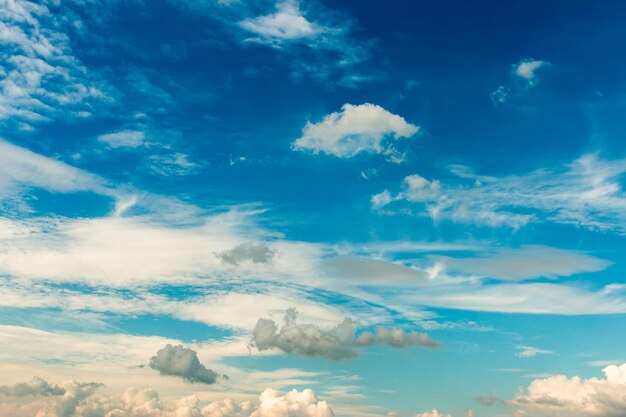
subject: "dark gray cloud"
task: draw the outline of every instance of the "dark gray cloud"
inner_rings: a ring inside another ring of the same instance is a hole
[[[164,348],[159,350],[150,360],[149,365],[152,369],[159,371],[161,375],[165,375],[182,377],[184,380],[193,383],[197,383],[214,384],[220,375],[201,364],[195,351],[182,345],[174,346],[168,343]]]
[[[298,313],[293,307],[286,311],[283,327],[281,327],[273,320],[263,318],[259,319],[253,331],[251,346],[255,347],[260,351],[277,348],[287,353],[293,353],[305,356],[320,356],[332,360],[348,359],[358,355],[358,348],[374,345],[387,345],[399,348],[410,346],[436,347],[439,345],[425,333],[407,332],[399,328],[386,328],[378,325],[375,332],[363,332],[356,338],[357,325],[354,320],[347,318],[331,329],[325,330],[314,324],[302,323],[297,322]]]
[[[269,263],[277,253],[267,243],[247,242],[236,246],[230,250],[217,253],[216,256],[222,260],[222,262],[233,265],[238,265],[245,261],[250,261],[254,263]]]

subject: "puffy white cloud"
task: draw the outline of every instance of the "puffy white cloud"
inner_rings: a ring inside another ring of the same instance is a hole
[[[510,404],[530,411],[533,416],[551,416],[620,417],[626,415],[626,363],[620,366],[613,365],[603,368],[604,378],[596,378],[584,379],[578,376],[569,378],[564,375],[558,375],[532,381],[525,392],[521,392],[511,400]]]
[[[249,417],[331,417],[335,415],[332,410],[325,401],[320,401],[313,391],[309,389],[301,391],[293,390],[281,396],[277,390],[268,389],[261,394],[258,408]]]
[[[362,152],[385,154],[392,160],[398,162],[402,159],[402,155],[390,144],[390,139],[408,138],[418,133],[419,127],[407,122],[403,117],[391,113],[380,106],[367,103],[359,105],[344,104],[341,111],[329,114],[321,121],[317,123],[308,122],[304,128],[301,136],[292,144],[295,150],[308,151],[317,154],[321,152],[343,158],[350,158]]]
[[[311,389],[301,391],[293,390],[284,394],[272,389],[267,389],[254,401],[246,401],[239,403],[229,398],[211,402],[205,405],[194,395],[166,401],[161,399],[158,392],[151,388],[132,387],[125,389],[123,393],[106,395],[94,393],[100,384],[69,381],[61,384],[65,390],[64,394],[52,398],[48,396],[35,396],[29,399],[18,401],[5,401],[0,403],[0,415],[15,417],[189,417],[333,417],[334,413],[326,401],[321,401]]]
[[[93,394],[102,384],[91,382],[87,383],[74,381],[66,381],[59,385],[51,384],[40,378],[34,378],[31,382],[17,384],[11,387],[1,387],[0,392],[8,396],[9,401],[0,404],[0,416],[23,417],[42,416],[49,417],[74,417],[80,403]],[[31,400],[11,401],[11,397],[35,397]],[[48,397],[45,401],[42,397]]]
[[[122,130],[105,134],[98,136],[98,141],[105,143],[112,148],[121,148],[125,147],[130,148],[135,148],[141,146],[145,143],[145,132],[138,130]]]
[[[355,338],[357,328],[354,321],[348,317],[333,328],[326,330],[312,324],[297,322],[297,311],[291,307],[286,313],[283,327],[279,327],[274,320],[261,318],[257,323],[253,331],[251,345],[261,351],[269,349],[277,348],[287,353],[294,353],[305,356],[320,356],[333,360],[347,359],[357,356],[358,352],[355,348],[380,344],[384,344],[398,348],[409,346],[437,347],[438,345],[426,333],[406,332],[401,329],[388,329],[378,325],[375,333],[365,331]]]
[[[315,35],[322,29],[308,20],[303,16],[298,4],[297,0],[286,0],[277,4],[277,9],[275,13],[246,19],[239,23],[241,27],[261,37],[264,41],[272,43],[277,40],[291,40],[310,37]]]
[[[515,75],[531,82],[536,76],[537,70],[550,64],[544,61],[531,59],[522,59],[518,64],[514,65],[513,71]]]
[[[613,231],[622,234],[626,233],[626,194],[622,188],[620,180],[626,173],[626,162],[622,160],[602,160],[595,154],[586,154],[571,163],[561,167],[541,169],[525,174],[506,176],[500,178],[476,175],[465,167],[453,167],[451,171],[461,178],[457,183],[444,184],[436,180],[428,180],[418,175],[407,176],[402,183],[403,191],[393,194],[386,190],[372,197],[372,206],[381,210],[402,202],[414,204],[421,208],[419,214],[428,216],[435,220],[450,220],[455,222],[482,226],[519,228],[531,222],[548,221],[574,225],[591,229]]]
[[[152,369],[159,371],[161,375],[180,376],[186,381],[193,383],[198,382],[208,384],[215,383],[219,375],[214,371],[201,364],[195,351],[182,345],[175,345],[168,344],[157,352],[150,360],[149,365]]]
[[[268,244],[261,242],[246,242],[236,246],[229,250],[220,252],[215,255],[227,264],[238,265],[243,262],[248,261],[255,263],[267,263],[271,261],[276,254],[276,251],[271,248]]]

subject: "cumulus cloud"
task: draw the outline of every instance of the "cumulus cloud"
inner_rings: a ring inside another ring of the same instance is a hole
[[[303,15],[296,0],[286,0],[277,4],[277,9],[275,13],[246,19],[239,23],[241,27],[259,36],[264,42],[274,43],[278,41],[291,40],[310,37],[315,35],[322,29],[308,20]]]
[[[510,401],[511,405],[517,406],[530,412],[532,416],[550,416],[569,417],[573,416],[596,417],[621,417],[626,415],[626,364],[619,366],[613,365],[603,368],[604,378],[596,378],[584,379],[578,376],[569,378],[564,375],[558,375],[532,381],[525,392],[520,392]]]
[[[92,395],[102,384],[91,382],[66,381],[59,385],[52,384],[40,378],[34,378],[29,383],[20,383],[10,387],[0,387],[0,391],[9,397],[35,397],[31,401],[27,400],[5,402],[0,404],[0,415],[15,417],[48,416],[53,417],[68,417],[75,416],[77,408],[84,400]],[[42,399],[43,396],[51,399]]]
[[[106,144],[112,148],[135,148],[141,146],[145,143],[145,132],[138,130],[123,130],[101,135],[98,137],[98,141]]]
[[[186,416],[201,417],[333,417],[334,413],[326,401],[321,401],[311,389],[301,391],[293,390],[284,394],[272,389],[267,389],[255,400],[238,403],[228,398],[203,405],[195,395],[171,400],[162,400],[158,392],[151,388],[129,387],[124,392],[107,395],[94,393],[100,384],[67,382],[62,384],[67,389],[66,393],[58,397],[41,396],[21,401],[5,401],[0,404],[0,415],[15,417],[31,417],[35,416],[58,417],[84,416],[95,417],[178,417]]]
[[[429,180],[418,175],[407,176],[402,183],[402,191],[394,194],[386,190],[372,197],[372,207],[381,210],[403,203],[420,208],[417,214],[428,216],[435,221],[444,220],[481,226],[519,228],[531,222],[548,221],[574,225],[590,229],[612,231],[622,234],[626,233],[626,195],[620,182],[626,173],[626,160],[603,160],[596,154],[586,154],[569,164],[559,167],[541,169],[524,174],[499,177],[476,175],[469,168],[456,166],[450,170],[460,178],[455,183],[445,184],[437,180]]]
[[[51,384],[39,377],[34,377],[31,381],[25,383],[21,383],[11,386],[0,386],[0,392],[10,396],[58,396],[66,394],[66,389],[55,384]]]
[[[449,414],[440,412],[436,409],[431,410],[433,411],[421,413],[417,413],[414,417],[453,417]]]
[[[152,369],[159,371],[161,375],[177,376],[182,377],[186,382],[211,384],[215,383],[219,375],[214,371],[201,364],[195,351],[182,345],[175,345],[168,344],[164,348],[159,350],[150,360],[149,365]]]
[[[261,318],[257,323],[254,329],[251,344],[260,351],[277,348],[287,353],[294,353],[304,356],[320,356],[332,360],[348,359],[358,355],[357,348],[374,345],[383,344],[399,348],[409,346],[437,347],[438,345],[426,333],[406,332],[401,329],[388,329],[381,326],[377,327],[375,332],[364,332],[355,338],[357,329],[355,322],[351,318],[346,318],[340,323],[331,329],[325,330],[313,324],[297,322],[297,311],[293,308],[289,308],[286,312],[283,326],[279,326],[274,320]]]
[[[544,61],[527,58],[520,61],[518,64],[514,65],[513,72],[515,75],[531,82],[535,79],[537,70],[548,65],[548,63]]]
[[[294,150],[307,151],[315,154],[324,153],[341,158],[350,158],[362,152],[368,153],[385,154],[392,162],[399,162],[404,159],[402,154],[395,149],[391,142],[400,138],[407,138],[413,136],[419,131],[419,127],[407,122],[403,117],[394,114],[377,105],[367,103],[359,105],[344,104],[341,111],[329,114],[321,121],[317,123],[308,122],[304,128],[301,136],[292,145]]]
[[[236,246],[229,250],[220,252],[215,255],[222,260],[222,262],[233,265],[238,265],[243,262],[248,261],[255,263],[269,263],[273,259],[277,252],[267,244],[262,242],[246,242]]]

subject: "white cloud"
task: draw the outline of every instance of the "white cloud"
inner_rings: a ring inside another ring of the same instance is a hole
[[[98,138],[99,141],[107,144],[112,148],[135,148],[145,144],[145,132],[137,130],[123,130],[101,135]]]
[[[421,413],[417,413],[414,417],[452,417],[450,414],[442,413],[436,409],[431,410],[433,411]]]
[[[190,160],[188,155],[180,152],[174,152],[176,153],[161,155],[152,155],[147,158],[147,170],[154,174],[167,177],[170,176],[180,176],[189,175],[197,172],[201,168],[201,164]]]
[[[271,14],[243,20],[239,23],[241,27],[259,36],[266,42],[273,43],[279,40],[291,40],[315,36],[322,29],[305,18],[299,8],[297,0],[286,0],[277,4],[277,8],[276,12]]]
[[[96,417],[111,417],[115,416],[134,417],[300,417],[333,417],[334,413],[326,402],[319,399],[311,389],[301,391],[293,390],[284,394],[272,389],[265,389],[256,400],[239,403],[229,398],[212,402],[203,406],[197,396],[193,395],[171,400],[162,400],[158,392],[151,388],[130,387],[118,394],[96,394],[100,384],[69,381],[62,383],[65,394],[56,397],[36,396],[27,400],[18,402],[10,398],[0,404],[0,415],[15,417],[31,417],[35,416],[58,417],[83,416]]]
[[[314,154],[324,153],[342,158],[350,158],[362,152],[384,154],[398,162],[403,158],[390,142],[390,139],[408,138],[416,134],[420,128],[408,122],[402,117],[391,113],[380,106],[367,103],[360,105],[343,104],[341,111],[329,114],[321,121],[317,123],[308,122],[304,128],[301,136],[293,144],[294,150],[308,151]]]
[[[515,355],[522,358],[526,358],[535,357],[535,356],[540,355],[553,354],[553,352],[549,350],[540,349],[535,347],[521,345],[523,346],[517,346],[517,349],[520,351]]]
[[[101,178],[57,160],[46,157],[0,139],[0,189],[5,195],[17,192],[21,188],[26,187],[43,188],[50,191],[59,192],[93,191],[103,194],[113,194],[110,190],[105,187],[105,183]]]
[[[531,59],[522,59],[518,64],[514,65],[513,71],[515,75],[531,82],[535,79],[537,70],[550,64],[544,61]]]
[[[481,285],[476,283],[472,285],[466,281],[463,285],[453,285],[449,284],[436,287],[424,288],[419,292],[407,292],[398,298],[415,305],[425,305],[436,307],[464,310],[496,312],[569,315],[584,314],[610,314],[626,312],[626,300],[623,295],[611,293],[609,286],[597,291],[577,287],[572,285],[543,283]]]
[[[288,353],[296,353],[303,356],[320,356],[333,360],[347,359],[357,356],[358,352],[355,348],[383,344],[399,348],[410,346],[437,347],[438,345],[426,333],[408,332],[398,328],[390,329],[380,326],[376,327],[376,332],[363,332],[356,338],[356,325],[352,319],[346,318],[340,323],[331,329],[325,330],[313,324],[297,322],[297,311],[291,307],[285,314],[284,326],[280,327],[271,319],[259,319],[254,329],[251,345],[261,351],[276,348]]]
[[[95,102],[109,99],[89,76],[86,69],[80,60],[75,57],[67,32],[69,27],[64,19],[65,8],[62,4],[34,2],[23,0],[8,1],[4,0],[0,4],[2,11],[0,18],[0,62],[3,68],[2,78],[0,82],[0,120],[26,121],[30,123],[45,121],[60,111],[64,111],[68,116],[86,111]]]
[[[569,164],[561,167],[541,169],[525,174],[507,176],[499,178],[475,175],[467,168],[460,172],[456,166],[453,172],[461,175],[459,183],[445,184],[435,180],[430,181],[418,175],[407,176],[402,185],[403,191],[393,194],[386,190],[372,197],[372,206],[380,210],[401,202],[414,204],[421,208],[419,214],[426,215],[435,220],[450,220],[454,222],[483,226],[519,228],[531,222],[548,221],[574,225],[590,229],[611,231],[622,234],[626,233],[626,194],[623,190],[621,180],[626,172],[626,162],[622,160],[602,160],[595,154],[586,154]]]
[[[596,417],[621,417],[626,415],[626,364],[619,366],[612,365],[603,369],[604,378],[596,378],[584,379],[578,376],[570,378],[563,375],[552,376],[547,378],[533,380],[525,392],[521,392],[511,400],[510,404],[530,411],[532,416],[542,416],[569,417],[573,416]]]

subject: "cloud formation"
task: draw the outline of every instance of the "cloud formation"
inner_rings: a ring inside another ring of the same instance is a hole
[[[527,410],[531,414],[521,414],[519,415],[546,416],[620,417],[626,415],[626,364],[619,366],[613,365],[603,368],[604,378],[581,379],[578,375],[570,378],[564,375],[558,375],[532,381],[525,392],[521,392],[511,400],[510,404]]]
[[[341,158],[351,158],[360,153],[373,153],[386,155],[388,159],[394,162],[403,162],[404,156],[396,150],[390,141],[413,136],[419,131],[419,127],[407,122],[403,117],[391,113],[380,106],[367,103],[360,105],[344,104],[341,111],[332,113],[325,116],[322,121],[315,123],[308,122],[304,128],[301,136],[292,145],[294,150],[307,151],[315,154],[324,153]]]
[[[48,395],[34,395],[29,399],[22,401],[0,401],[0,415],[15,417],[31,417],[35,416],[56,417],[86,416],[91,417],[207,417],[333,417],[334,413],[326,401],[321,401],[310,388],[302,391],[292,390],[284,394],[272,389],[267,389],[254,401],[237,402],[229,398],[212,402],[203,406],[195,395],[167,401],[162,400],[158,392],[151,388],[129,387],[123,393],[107,395],[96,395],[95,391],[101,384],[72,382],[63,382],[66,393],[51,399]]]
[[[105,134],[98,136],[98,141],[106,144],[112,148],[135,148],[141,146],[145,143],[145,132],[140,130],[121,130],[114,132]]]
[[[2,1],[2,13],[0,17],[0,75],[0,120],[5,120],[19,122],[19,129],[33,129],[32,124],[49,121],[57,112],[64,111],[67,117],[83,118],[89,117],[91,107],[86,104],[108,99],[101,86],[89,78],[88,73],[82,62],[74,54],[68,33],[71,29],[68,21],[77,26],[82,23],[76,15],[66,21],[66,12],[65,5],[53,2],[33,2],[26,0]]]
[[[220,252],[215,255],[222,260],[222,262],[233,265],[238,265],[243,262],[248,261],[255,263],[267,263],[271,261],[276,254],[276,251],[267,244],[262,242],[246,242],[236,246],[229,250]]]
[[[273,44],[282,41],[300,39],[314,36],[322,29],[305,18],[299,8],[297,0],[286,0],[277,4],[277,10],[273,13],[266,15],[245,19],[239,23],[241,27],[259,36],[261,41]]]
[[[537,245],[528,245],[518,248],[508,248],[486,253],[480,253],[476,256],[460,258],[455,258],[444,256],[433,256],[432,259],[444,266],[447,270],[465,273],[480,277],[503,280],[523,280],[542,277],[553,279],[581,273],[602,271],[612,264],[608,261],[592,256],[583,252],[567,250]]]
[[[162,375],[176,376],[182,377],[186,382],[211,384],[215,383],[219,375],[214,371],[201,364],[195,351],[182,345],[174,346],[168,343],[164,348],[157,351],[156,355],[151,358],[149,364],[150,368],[157,370]]]
[[[253,331],[251,346],[255,347],[260,351],[277,348],[287,353],[293,353],[305,356],[320,356],[332,360],[350,359],[358,355],[357,348],[374,345],[387,345],[399,348],[410,346],[436,347],[439,345],[425,333],[407,332],[401,329],[388,329],[381,326],[376,327],[376,332],[364,332],[355,338],[357,329],[355,322],[351,318],[346,318],[340,323],[331,329],[325,330],[313,324],[297,322],[297,312],[293,307],[286,311],[284,325],[280,327],[274,320],[261,318],[257,323]]]
[[[402,202],[419,208],[418,214],[427,216],[436,221],[444,220],[480,226],[519,228],[531,222],[548,221],[579,226],[587,229],[612,231],[621,234],[626,234],[626,195],[620,181],[626,173],[626,162],[622,160],[603,160],[596,154],[587,154],[562,167],[541,169],[524,174],[501,177],[489,177],[475,174],[467,167],[454,166],[450,170],[460,179],[454,183],[446,184],[438,180],[429,180],[418,175],[407,176],[402,183],[402,191],[394,194],[386,190],[372,197],[371,202],[374,209],[380,210]]]

